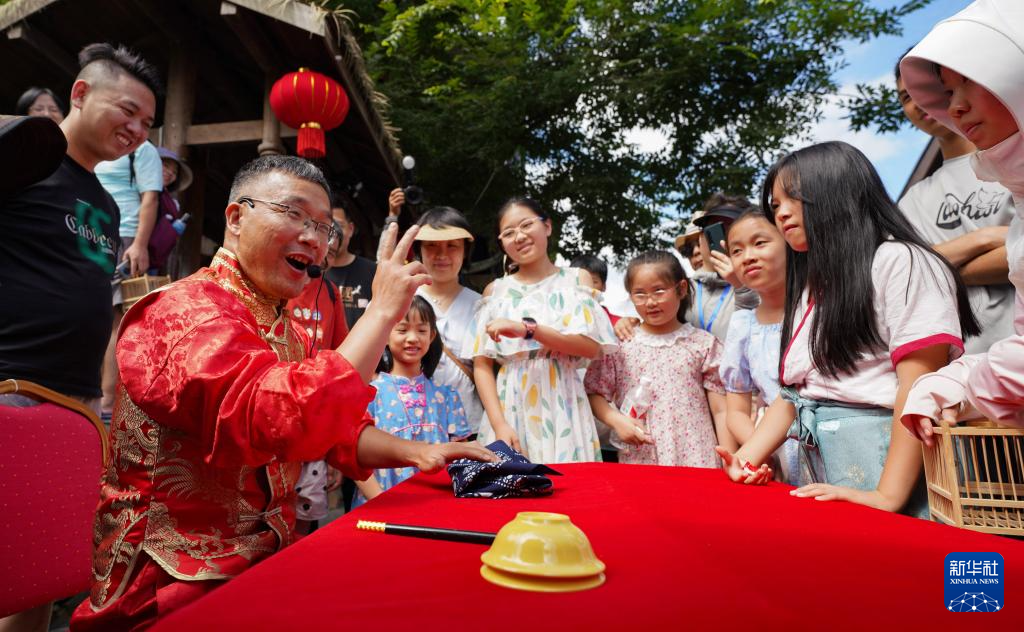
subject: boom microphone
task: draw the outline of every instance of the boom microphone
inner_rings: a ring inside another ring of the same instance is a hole
[[[307,274],[311,279],[315,279],[321,277],[323,272],[321,267],[317,265],[308,265],[306,269]]]

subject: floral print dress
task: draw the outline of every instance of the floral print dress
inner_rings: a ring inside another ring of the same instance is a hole
[[[649,377],[653,383],[654,399],[647,418],[647,428],[655,444],[630,448],[628,454],[620,453],[619,462],[631,463],[712,468],[720,467],[720,462],[714,450],[717,440],[706,392],[725,393],[718,371],[723,346],[712,334],[683,323],[677,330],[666,334],[652,334],[638,328],[633,339],[624,343],[618,351],[590,365],[585,380],[587,392],[602,395],[617,408],[621,407],[627,392],[639,384],[641,376]]]
[[[497,377],[497,389],[507,422],[517,433],[524,456],[534,463],[554,463],[600,461],[600,448],[595,423],[579,370],[586,367],[586,359],[550,351],[534,340],[503,337],[496,343],[484,332],[488,323],[500,317],[518,321],[525,317],[534,318],[538,324],[554,328],[567,335],[583,335],[599,343],[606,354],[617,348],[617,340],[608,317],[599,304],[600,293],[579,283],[578,269],[559,268],[557,272],[536,283],[523,284],[510,275],[494,281],[491,295],[482,299],[477,310],[471,349],[464,350],[463,357],[483,356],[495,359],[501,365]],[[484,421],[479,427],[479,442],[485,445],[496,439],[491,423]]]
[[[378,391],[366,411],[374,418],[377,428],[399,438],[435,444],[449,442],[449,437],[460,438],[471,434],[462,403],[457,391],[453,387],[436,385],[423,374],[412,379],[381,372],[371,383]],[[417,473],[417,467],[404,467],[389,469],[378,469],[373,473],[377,481],[385,491]],[[353,509],[367,501],[365,497],[358,489],[352,503]]]

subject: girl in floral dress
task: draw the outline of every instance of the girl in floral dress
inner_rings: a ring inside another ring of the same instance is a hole
[[[378,391],[367,409],[376,422],[376,427],[400,438],[431,443],[443,443],[468,436],[470,431],[458,392],[453,387],[436,385],[430,380],[442,354],[442,350],[433,310],[424,298],[417,296],[413,298],[408,314],[392,329],[378,375],[371,383]],[[417,473],[414,467],[392,469],[377,469],[368,481],[356,482],[357,492],[353,500],[353,509]]]
[[[689,300],[687,279],[680,263],[672,254],[664,251],[650,251],[633,259],[627,267],[625,280],[626,288],[642,320],[639,330],[614,353],[591,365],[586,374],[585,385],[596,417],[610,426],[622,442],[632,446],[630,450],[620,452],[619,462],[664,465],[718,468],[719,464],[714,448],[717,443],[733,441],[726,428],[724,389],[719,376],[719,362],[723,347],[715,336],[684,322]],[[619,410],[627,393],[638,385],[642,376],[651,379],[654,398],[646,419],[646,429]]]
[[[499,243],[517,269],[512,274],[496,280],[486,288],[475,319],[475,333],[470,349],[463,350],[463,357],[474,357],[474,373],[478,393],[485,409],[487,421],[480,424],[479,441],[485,445],[499,438],[534,462],[549,463],[600,461],[600,447],[593,418],[578,369],[605,351],[615,350],[617,342],[609,320],[599,303],[599,293],[591,287],[590,275],[582,270],[557,268],[546,253],[553,225],[539,205],[526,197],[509,201],[498,214]],[[494,363],[501,365],[495,377]]]

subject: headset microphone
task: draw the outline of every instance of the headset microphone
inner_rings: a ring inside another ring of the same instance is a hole
[[[317,265],[308,265],[306,269],[307,274],[311,279],[315,279],[321,277],[323,273],[321,267]]]

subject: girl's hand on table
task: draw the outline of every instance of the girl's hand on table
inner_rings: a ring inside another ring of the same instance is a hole
[[[821,483],[813,483],[791,491],[790,494],[801,498],[813,498],[818,501],[845,501],[878,509],[891,512],[899,511],[900,507],[894,505],[892,501],[876,490],[868,491]]]
[[[763,464],[759,467],[755,467],[721,446],[716,446],[715,450],[722,459],[723,463],[723,469],[732,482],[741,482],[745,484],[764,485],[772,480],[773,472],[767,464]]]

